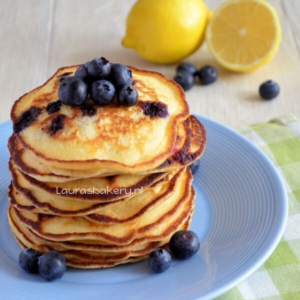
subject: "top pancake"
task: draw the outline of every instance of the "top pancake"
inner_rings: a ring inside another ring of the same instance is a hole
[[[96,177],[101,177],[121,174],[121,172],[107,173],[105,169],[99,168],[91,168],[87,170],[79,170],[65,169],[49,166],[47,166],[35,156],[19,142],[15,134],[13,134],[7,143],[11,154],[11,159],[18,168],[24,173],[40,181],[47,182],[63,182],[72,181],[78,179]],[[177,132],[174,154],[166,160],[159,166],[155,168],[138,174],[146,174],[168,172],[190,165],[196,160],[200,158],[204,151],[206,143],[206,133],[204,128],[200,121],[195,116],[191,115],[184,121],[179,124]],[[127,174],[127,178],[134,178],[135,174]]]
[[[96,105],[88,98],[83,105],[78,107],[62,105],[59,111],[49,115],[46,109],[47,105],[58,100],[58,90],[61,78],[67,73],[73,74],[78,66],[60,68],[44,85],[26,94],[17,101],[12,108],[11,117],[14,124],[19,122],[25,112],[34,107],[39,110],[37,120],[28,127],[16,133],[17,139],[41,161],[50,166],[78,170],[86,170],[98,167],[113,172],[119,172],[137,173],[153,169],[160,165],[173,154],[176,139],[178,124],[184,121],[189,116],[189,110],[183,90],[173,81],[169,80],[159,73],[140,70],[131,67],[135,87],[139,95],[138,103],[130,107],[124,107],[114,104],[103,107]],[[168,116],[164,118],[145,115],[142,108],[145,103],[150,103],[166,104]],[[64,128],[53,134],[49,131],[52,121],[62,114],[66,116],[63,121]],[[96,110],[96,114],[92,116],[83,115],[82,106],[93,106]]]

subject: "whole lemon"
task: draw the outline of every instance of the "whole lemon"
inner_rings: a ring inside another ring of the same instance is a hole
[[[126,35],[122,41],[123,46],[136,50],[138,54],[150,61],[158,63],[175,63],[190,55],[200,47],[204,39],[205,30],[211,13],[203,0],[138,0],[133,6],[127,17],[127,24]]]

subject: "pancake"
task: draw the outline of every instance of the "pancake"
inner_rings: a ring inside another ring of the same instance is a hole
[[[166,247],[170,238],[160,242],[146,243],[138,248],[134,249],[124,249],[117,252],[98,252],[87,250],[77,250],[73,248],[69,249],[43,239],[33,234],[27,227],[19,225],[18,219],[8,214],[9,225],[16,239],[22,248],[24,249],[28,247],[33,248],[43,253],[52,250],[59,251],[67,258],[67,265],[80,268],[105,268],[114,266],[120,264],[138,261],[146,258],[148,253],[158,248]],[[190,224],[190,218],[177,230],[184,229],[188,229]]]
[[[107,175],[102,169],[96,168],[91,168],[85,171],[65,169],[61,169],[45,165],[31,154],[30,150],[24,148],[22,144],[18,140],[18,139],[14,133],[9,140],[8,145],[11,155],[11,159],[18,168],[24,173],[40,181],[45,182],[63,182],[72,181],[78,179],[95,177],[103,177],[113,175],[110,171]],[[175,147],[175,151],[178,151],[184,147],[184,145],[190,145],[190,138],[189,131],[190,121],[188,117],[185,121],[179,124],[176,139]],[[131,173],[126,175],[132,175]],[[152,171],[155,173],[155,170]]]
[[[146,258],[147,258],[147,255],[144,256],[132,257],[126,260],[117,262],[109,262],[105,260],[105,261],[101,262],[93,260],[87,261],[83,261],[75,260],[72,258],[70,258],[68,251],[62,252],[65,257],[66,257],[67,265],[71,267],[83,269],[94,269],[99,268],[97,269],[114,267],[121,264],[124,264],[137,262]],[[25,246],[28,244],[24,244],[17,238],[19,237],[15,236],[16,241],[18,242],[22,249],[25,249],[30,246]],[[43,251],[46,252],[50,250],[51,248],[46,247],[42,248],[47,250]],[[73,250],[69,252],[73,253]],[[43,252],[41,249],[39,251]],[[84,253],[83,256],[85,256]]]
[[[173,154],[176,138],[178,124],[184,121],[189,116],[189,110],[183,90],[173,81],[169,80],[159,73],[140,70],[130,67],[133,75],[134,85],[139,95],[138,103],[130,107],[124,107],[114,104],[102,107],[97,106],[89,98],[84,105],[93,106],[97,113],[93,116],[83,116],[82,107],[62,105],[59,111],[49,115],[46,110],[47,105],[58,100],[57,92],[60,82],[60,76],[65,73],[74,73],[78,66],[60,68],[44,85],[26,94],[14,103],[11,113],[11,118],[14,124],[16,136],[25,148],[31,151],[32,155],[48,166],[77,170],[88,170],[92,168],[100,168],[106,172],[132,173],[140,173],[159,166],[169,157]],[[158,108],[162,106],[168,111],[168,116],[162,117],[144,114],[144,106]],[[50,126],[59,115],[64,115],[63,128],[54,134],[51,133]],[[33,111],[37,120],[24,129],[20,125]]]
[[[8,140],[8,148],[10,152],[11,156],[10,160],[14,162],[12,163],[17,166],[23,173],[29,175],[34,178],[41,181],[62,182],[70,181],[76,179],[70,176],[57,175],[52,173],[41,163],[30,154],[30,151],[26,151],[26,150],[16,137],[14,133]]]
[[[204,127],[200,121],[194,116],[190,115],[185,121],[179,124],[177,134],[175,146],[172,155],[168,158],[161,164],[154,169],[147,170],[140,173],[141,174],[150,174],[160,172],[169,172],[176,169],[191,165],[191,164],[202,156],[204,152],[206,144],[206,132]],[[100,169],[91,169],[83,171],[75,170],[63,169],[51,166],[48,166],[48,169],[52,172],[59,175],[66,176],[78,176],[82,177],[101,176],[105,175],[104,170]]]
[[[101,245],[96,245],[95,243],[89,244],[80,244],[83,246],[79,248],[80,243],[71,242],[67,243],[63,243],[55,241],[51,241],[40,237],[33,232],[28,228],[22,225],[19,220],[13,212],[12,214],[8,214],[9,223],[12,228],[13,232],[23,244],[27,244],[31,243],[29,247],[38,248],[43,252],[45,252],[42,247],[52,248],[53,250],[58,251],[74,250],[83,252],[87,252],[102,255],[102,256],[107,255],[118,253],[130,252],[132,254],[130,255],[145,254],[149,249],[153,250],[162,246],[168,243],[173,233],[170,231],[169,235],[165,239],[157,241],[151,242],[147,242],[144,238],[143,242],[136,240],[134,242],[127,245],[112,245],[113,247],[101,249]],[[182,229],[188,229],[192,218],[188,218],[186,222],[182,224],[182,226],[177,228],[177,230]]]
[[[101,202],[108,202],[131,197],[136,193],[142,192],[157,182],[161,181],[166,177],[168,181],[171,177],[167,174],[171,173],[160,173],[140,175],[131,175],[123,174],[107,177],[101,177],[85,178],[67,182],[60,183],[48,182],[41,182],[23,173],[15,166],[13,161],[10,160],[9,167],[13,183],[17,189],[21,190],[19,187],[32,191],[34,197],[40,199],[46,195],[57,198],[65,198],[69,200],[87,201],[100,203]]]
[[[143,191],[143,192],[124,199],[105,203],[92,201],[73,201],[75,200],[50,195],[46,193],[41,194],[40,197],[35,197],[36,192],[35,188],[31,193],[28,189],[19,186],[15,189],[15,185],[12,185],[9,192],[9,197],[11,204],[19,210],[26,210],[35,213],[39,213],[64,216],[87,216],[88,219],[98,222],[108,224],[112,222],[123,222],[125,220],[139,216],[151,209],[154,206],[159,204],[173,194],[176,189],[177,184],[179,180],[186,180],[190,178],[184,175],[185,171],[183,168],[169,180],[165,180]]]
[[[153,171],[149,171],[146,173],[159,172],[169,172],[176,169],[181,168],[184,166],[190,166],[192,163],[201,158],[205,150],[206,144],[206,132],[204,127],[202,123],[194,116],[190,115],[187,120],[188,127],[187,134],[189,137],[184,140],[183,146],[179,149],[175,149],[175,153],[162,164]]]
[[[200,158],[204,152],[206,144],[206,133],[204,128],[200,121],[195,116],[191,115],[182,123],[178,127],[177,136],[173,155],[167,159],[153,170],[146,171],[139,175],[145,174],[164,173],[190,165],[196,160]],[[105,176],[104,170],[91,168],[85,171],[62,169],[43,165],[38,158],[35,158],[31,155],[29,150],[24,148],[17,139],[14,134],[10,139],[8,144],[14,164],[16,164],[21,171],[40,181],[57,182],[64,182],[77,179],[78,178],[90,178],[94,176]],[[112,176],[112,173],[107,174]]]
[[[175,193],[165,201],[151,210],[141,218],[134,222],[117,223],[107,226],[89,221],[82,217],[64,217],[40,214],[35,214],[31,212],[20,211],[11,206],[10,213],[14,212],[22,224],[30,229],[36,234],[44,238],[56,241],[93,240],[97,240],[118,245],[123,245],[131,243],[134,239],[138,239],[147,236],[147,241],[153,241],[159,238],[163,238],[162,234],[167,230],[165,229],[185,222],[189,216],[194,206],[194,198],[195,194],[193,189],[191,187],[184,189],[177,194]]]
[[[23,249],[28,248],[33,248],[41,252],[41,253],[45,253],[52,250],[57,251],[64,255],[67,261],[67,265],[69,266],[81,268],[106,268],[115,266],[121,264],[132,262],[136,262],[143,259],[147,257],[146,255],[141,255],[134,257],[130,257],[130,252],[124,252],[120,254],[112,255],[93,255],[90,253],[86,252],[62,249],[55,247],[42,245],[38,246],[27,237],[28,233],[24,234],[14,230],[13,226],[10,227],[17,241]]]
[[[95,213],[87,215],[85,218],[98,224],[117,223],[131,222],[136,220],[139,218],[143,218],[145,214],[149,214],[163,203],[168,201],[168,200],[173,194],[177,194],[183,186],[187,186],[191,179],[191,174],[185,170],[181,170],[171,180],[164,183],[156,186],[147,190],[142,194],[134,196],[128,200],[123,201],[120,203],[114,203],[108,207],[102,208],[98,210]]]

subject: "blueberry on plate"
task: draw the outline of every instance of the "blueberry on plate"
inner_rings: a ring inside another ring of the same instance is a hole
[[[132,83],[132,74],[131,70],[126,67],[125,65],[119,64],[113,64],[111,68],[111,74],[110,76],[112,81],[115,85],[116,87],[120,88],[124,86],[130,86]]]
[[[207,65],[199,69],[196,75],[197,75],[202,85],[208,85],[216,81],[218,77],[218,71],[213,66]]]
[[[26,271],[30,273],[38,273],[38,260],[39,258],[42,254],[39,252],[31,248],[25,248],[20,254],[18,260],[18,262],[21,268]]]
[[[269,100],[273,99],[278,96],[280,92],[280,88],[278,84],[275,81],[269,80],[260,85],[259,89],[259,93],[261,97],[265,100]]]
[[[149,266],[154,272],[159,273],[163,272],[169,268],[172,262],[172,259],[168,251],[160,248],[151,252],[148,259],[148,264]]]
[[[109,61],[103,57],[99,58],[96,58],[89,62],[88,67],[88,71],[89,75],[96,78],[101,79],[107,78],[110,74],[111,70],[111,66]]]
[[[179,65],[178,66],[176,70],[177,73],[183,72],[181,71],[187,72],[193,75],[194,77],[196,74],[197,70],[196,66],[190,63],[184,62]]]
[[[169,246],[170,250],[175,257],[179,259],[185,259],[189,258],[193,256],[198,252],[200,248],[200,244],[199,240],[197,236],[193,231],[189,230],[181,230],[177,232],[171,237],[169,244]]]
[[[117,94],[117,100],[119,105],[124,106],[131,106],[137,103],[138,99],[138,93],[136,89],[132,86],[125,86],[119,90]]]
[[[197,160],[189,166],[191,171],[193,175],[196,174],[199,169],[200,165],[200,161],[199,159]]]
[[[64,274],[66,270],[66,260],[64,256],[60,253],[55,251],[49,251],[41,256],[38,261],[38,266],[39,274],[45,279],[49,281],[54,281],[52,280],[60,279]]]
[[[93,83],[91,87],[91,92],[90,92],[92,100],[97,104],[103,106],[112,103],[115,95],[115,89],[114,85],[110,82],[106,80],[98,80]]]
[[[59,88],[58,93],[59,98],[61,102],[67,105],[76,106],[80,105],[86,100],[88,92],[88,87],[86,83],[79,77],[69,77],[62,81]]]
[[[191,74],[185,71],[180,71],[182,72],[178,72],[174,78],[174,81],[178,83],[184,90],[185,91],[187,91],[191,89],[194,85],[194,76]]]

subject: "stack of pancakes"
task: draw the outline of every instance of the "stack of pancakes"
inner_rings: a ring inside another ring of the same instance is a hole
[[[115,104],[104,106],[97,106],[88,98],[83,106],[67,106],[58,101],[57,91],[62,79],[73,75],[78,66],[61,68],[42,86],[21,97],[12,108],[11,117],[14,124],[14,132],[8,144],[11,155],[9,164],[12,180],[9,190],[10,207],[8,213],[9,224],[16,239],[23,248],[30,247],[42,252],[53,250],[58,251],[65,255],[68,265],[81,268],[103,268],[144,259],[153,250],[167,245],[171,237],[177,230],[189,228],[194,208],[195,191],[192,186],[192,175],[188,166],[202,156],[206,142],[205,130],[199,120],[190,114],[184,93],[177,84],[158,73],[131,68],[135,87],[139,95],[138,103],[130,107],[122,107]]]

